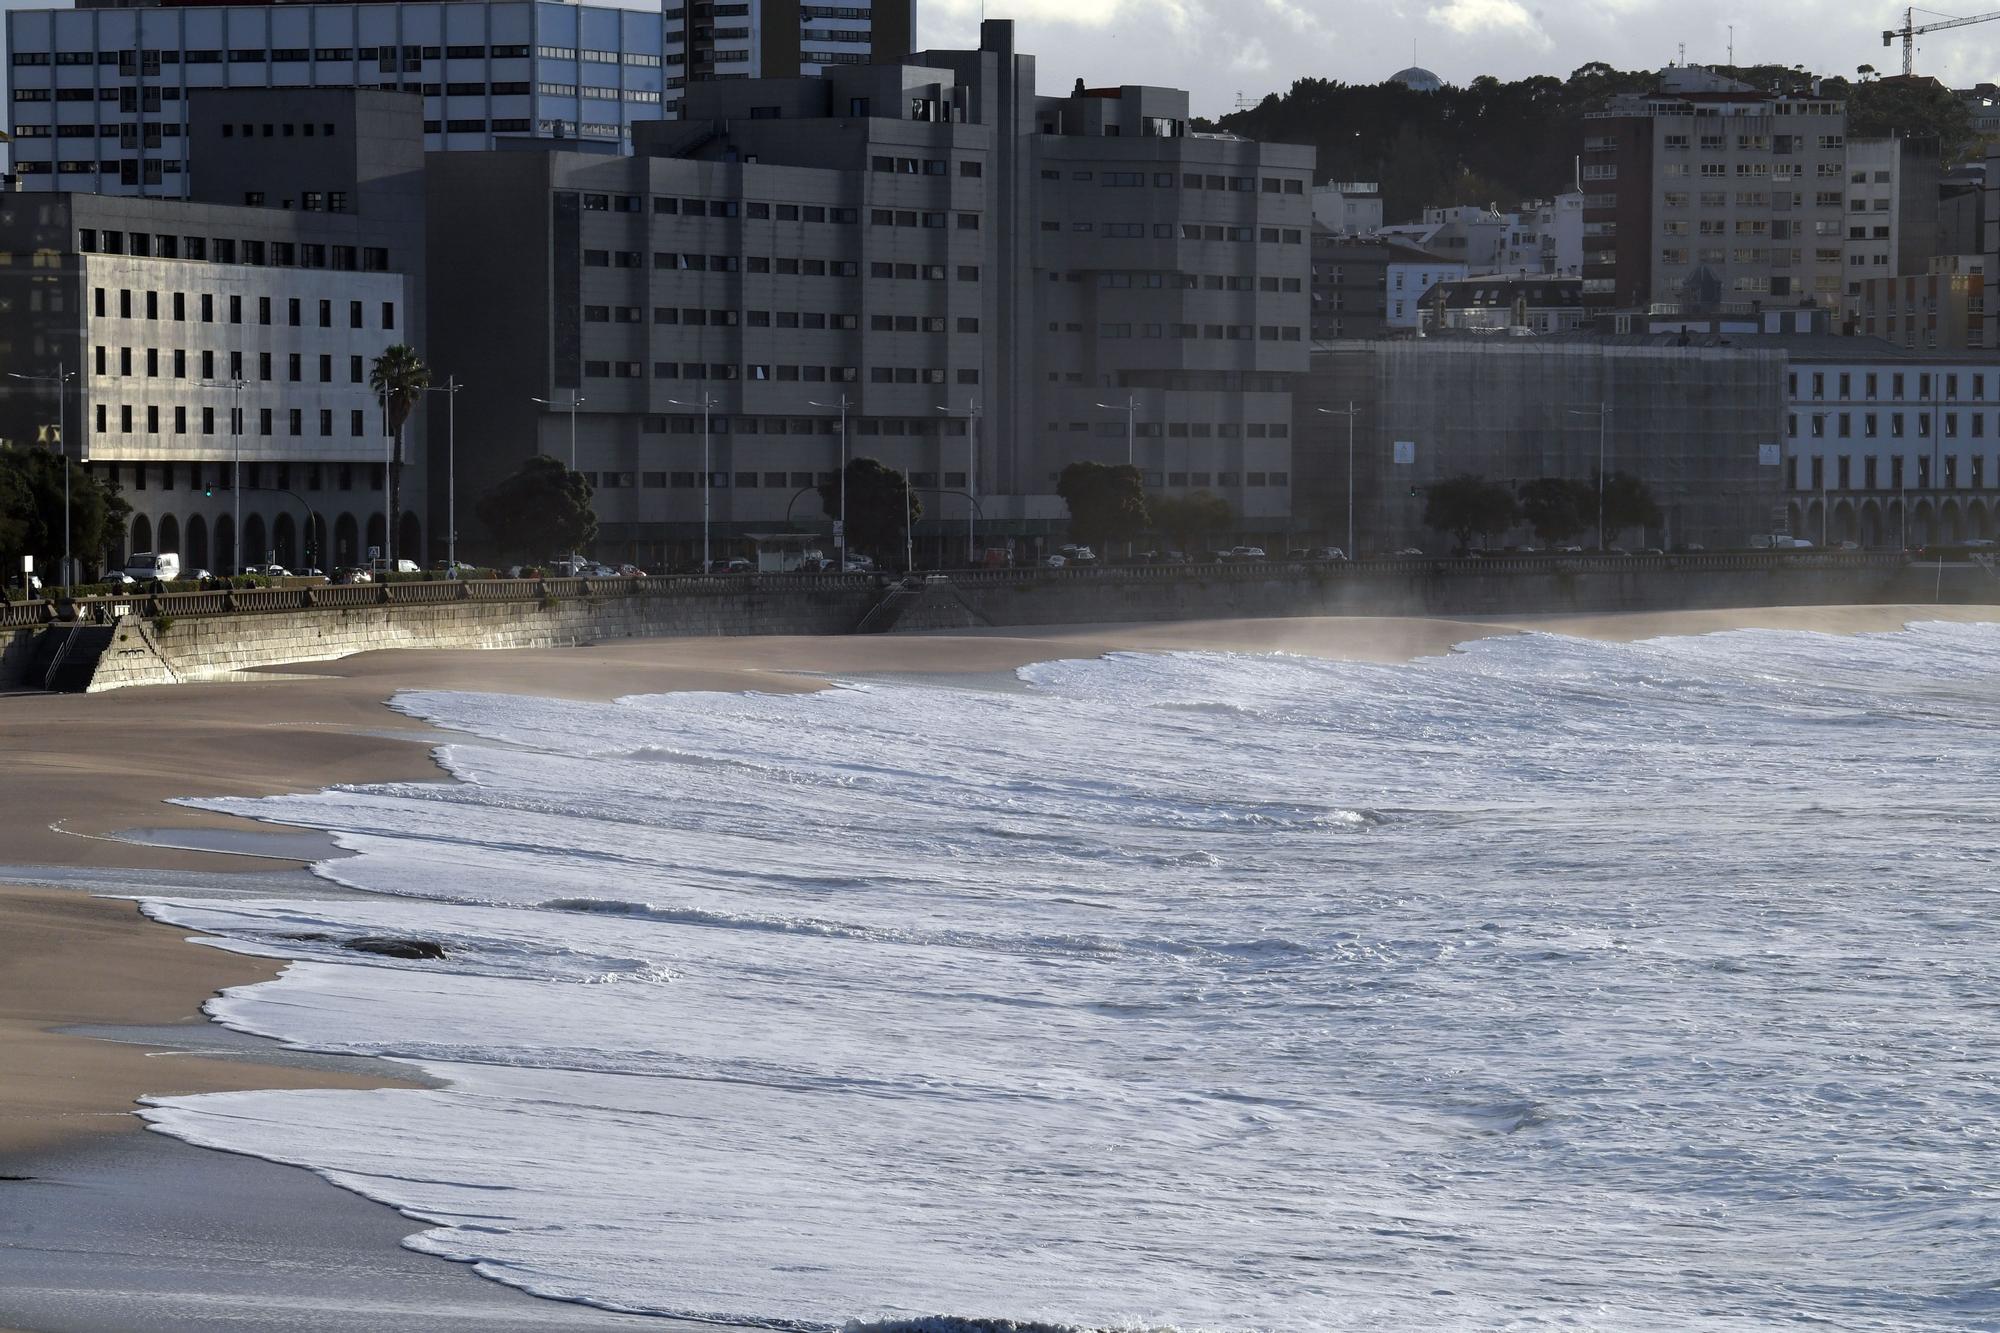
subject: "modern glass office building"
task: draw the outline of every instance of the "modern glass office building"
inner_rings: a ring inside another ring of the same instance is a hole
[[[478,150],[518,137],[562,138],[614,152],[626,150],[633,121],[661,119],[664,86],[660,12],[520,0],[434,2],[16,10],[7,15],[14,167],[25,189],[179,196],[186,192],[185,101],[190,90],[215,87],[328,87],[388,89],[422,93],[427,148]]]

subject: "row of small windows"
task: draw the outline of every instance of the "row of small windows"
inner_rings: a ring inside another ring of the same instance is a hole
[[[115,434],[132,435],[189,434],[216,435],[220,421],[224,433],[237,434],[232,414],[205,406],[194,410],[185,405],[175,405],[168,409],[153,403],[136,410],[133,404],[120,404],[117,409]],[[299,438],[307,434],[305,408],[286,409],[285,434]],[[347,412],[347,437],[360,439],[368,434],[367,413],[359,408]],[[316,415],[317,436],[334,437],[337,415],[334,409],[319,409]],[[277,435],[275,409],[263,408],[257,411],[256,434],[263,436]],[[114,434],[109,404],[99,404],[95,408],[95,430],[100,435]],[[163,429],[163,423],[170,425],[170,431]],[[170,481],[163,489],[172,489]]]
[[[1092,169],[1072,169],[1068,178],[1075,182],[1096,182],[1105,188],[1130,188],[1147,186],[1149,178],[1152,187],[1171,189],[1178,184],[1181,189],[1248,193],[1260,191],[1260,181],[1258,177],[1213,175],[1192,173],[1152,172],[1120,171],[1099,171]],[[1266,177],[1261,179],[1261,192],[1267,194],[1304,195],[1304,178],[1280,178]],[[1043,180],[1055,181],[1064,179],[1063,170],[1056,168],[1043,168],[1039,174]]]
[[[1941,388],[1945,401],[1957,401],[1960,396],[1962,382],[1959,373],[1951,372],[1935,375],[1931,372],[1920,372],[1915,375],[1917,400],[1931,400],[1935,389]],[[1852,372],[1837,372],[1832,381],[1837,399],[1852,399],[1855,376]],[[1891,401],[1904,401],[1910,378],[1904,371],[1888,375]],[[1866,372],[1861,375],[1864,400],[1874,400],[1880,397],[1882,374],[1875,372]],[[1815,400],[1827,397],[1829,378],[1827,372],[1809,372],[1810,395]],[[1987,378],[1983,372],[1967,376],[1971,400],[1985,401]],[[1795,371],[1788,375],[1788,395],[1796,400],[1800,395],[1801,375]],[[1996,389],[2000,389],[2000,376],[1996,376]]]
[[[859,212],[856,208],[749,201],[661,196],[652,199],[652,212],[656,215],[728,218],[746,217],[750,219],[845,224],[857,223]],[[584,211],[604,211],[634,214],[645,212],[646,197],[641,195],[586,192],[576,196],[558,193],[558,199],[576,198]]]
[[[773,273],[783,275],[850,277],[860,275],[857,261],[809,258],[696,254],[691,252],[653,252],[652,265],[655,270],[678,271]],[[581,253],[584,267],[639,269],[645,266],[645,252],[586,249]],[[871,263],[871,277],[945,280],[945,265]],[[978,282],[979,265],[959,265],[956,270],[960,281]]]
[[[745,471],[710,471],[707,480],[708,489],[728,489],[733,484],[736,489],[803,489],[834,484],[837,476],[834,472],[786,471]],[[697,489],[703,485],[702,473],[694,471],[608,471],[584,474],[595,489]],[[933,488],[938,484],[938,473],[911,472],[910,484],[917,489]],[[966,484],[966,473],[947,472],[943,474],[944,487],[961,490]]]
[[[116,297],[116,319],[161,320],[163,305],[159,291],[119,288]],[[191,304],[186,293],[176,291],[167,293],[166,318],[176,321],[188,321],[191,305],[199,322],[211,323],[217,320],[218,300],[214,293],[199,293]],[[295,296],[286,300],[285,323],[292,327],[305,327],[305,301]],[[93,313],[96,318],[109,318],[113,303],[109,288],[95,287],[92,295]],[[337,302],[330,299],[317,300],[316,323],[319,328],[334,329]],[[365,329],[366,303],[361,300],[348,300],[345,328]],[[226,323],[243,324],[244,297],[240,294],[227,294],[226,298]],[[276,297],[262,296],[256,298],[256,322],[261,325],[273,324]],[[378,327],[386,331],[396,328],[396,309],[394,301],[380,302]]]
[[[1117,340],[1135,338],[1155,339],[1166,338],[1186,340],[1198,339],[1236,341],[1297,342],[1303,341],[1301,326],[1267,326],[1173,323],[1100,322],[1095,326],[1098,338]],[[1062,331],[1082,333],[1081,325],[1071,322]],[[1049,332],[1058,332],[1056,323],[1050,322]]]
[[[1853,438],[1854,414],[1842,412],[1831,414],[1811,414],[1807,419],[1809,438],[1825,438],[1832,423],[1834,438]],[[1942,427],[1942,437],[1948,439],[1960,437],[1960,413],[1946,412],[1936,415]],[[1876,412],[1860,413],[1861,438],[1880,438],[1880,421]],[[1914,413],[1915,439],[1931,439],[1933,428],[1933,414],[1929,412]],[[1889,439],[1906,438],[1906,413],[1879,414],[1887,417]],[[1970,438],[1986,438],[1986,417],[1982,412],[1967,415]],[[1799,438],[1800,418],[1796,413],[1788,416],[1788,437]]]
[[[837,436],[840,425],[837,416],[788,417],[726,416],[716,415],[708,421],[712,435]],[[849,421],[850,433],[859,438],[892,437],[962,437],[967,433],[964,419],[935,417],[899,419],[893,418],[856,417]],[[641,423],[642,434],[699,434],[703,419],[697,415],[646,416]]]
[[[435,61],[441,59],[526,59],[532,54],[545,59],[583,60],[589,62],[658,69],[662,62],[657,54],[554,46],[531,47],[525,44],[469,45],[443,46],[412,44],[399,46],[201,49],[176,50],[16,51],[11,58],[15,67],[98,65],[117,65],[122,73],[157,74],[163,66],[204,64],[318,61]]]
[[[1160,289],[1230,291],[1258,291],[1284,293],[1302,293],[1303,279],[1269,275],[1253,278],[1247,275],[1199,274],[1180,272],[1130,272],[1108,271],[1097,274],[1097,286],[1101,289]]]
[[[79,228],[77,244],[78,252],[260,266],[383,272],[390,268],[387,248],[196,236]],[[328,211],[345,211],[345,195],[336,193],[328,199]]]
[[[1074,221],[1069,228],[1073,233],[1098,235],[1112,239],[1143,239],[1150,235],[1153,239],[1247,243],[1255,239],[1268,244],[1304,244],[1304,229],[1266,227],[1261,229],[1239,226],[1187,223],[1154,223],[1149,225],[1139,222],[1106,222]],[[1060,220],[1044,219],[1040,224],[1042,232],[1062,232]]]
[[[188,349],[172,348],[163,363],[161,348],[139,348],[142,356],[135,359],[133,347],[118,347],[115,359],[107,346],[99,345],[94,348],[94,372],[101,377],[130,377],[141,373],[150,378],[163,377],[163,364],[172,379],[189,379],[190,367]],[[214,349],[198,351],[196,378],[215,381],[218,363]],[[364,384],[367,375],[363,356],[350,354],[347,358],[347,383]],[[245,353],[233,350],[228,353],[227,377],[229,381],[244,380]],[[321,383],[334,383],[335,357],[331,354],[317,355],[317,380]],[[267,382],[274,380],[274,353],[258,352],[256,379]],[[292,382],[304,382],[304,353],[289,353],[286,378]]]
[[[129,474],[134,490],[145,491],[151,478],[160,490],[172,491],[185,468],[185,483],[189,490],[201,490],[208,486],[225,492],[231,489],[233,471],[230,463],[182,463],[154,464],[99,463],[92,465],[93,473],[102,476],[116,489]],[[300,465],[302,489],[312,493],[332,489],[347,491],[355,489],[356,465],[349,463],[324,464],[316,462]],[[245,489],[263,489],[266,484],[265,464],[247,461],[240,464]],[[270,484],[281,491],[291,489],[294,482],[292,463],[271,463]],[[363,469],[369,477],[370,489],[382,490],[384,466],[376,462]],[[99,407],[101,423],[104,409]]]
[[[652,362],[652,378],[663,380],[703,380],[769,382],[860,383],[859,373],[856,367],[759,363],[721,363],[658,361]],[[898,367],[870,367],[869,382],[880,385],[949,384],[976,385],[981,381],[978,369],[962,368],[953,373],[941,368]],[[637,361],[586,360],[582,371],[586,379],[640,379],[646,375],[644,363]]]
[[[1890,456],[1886,470],[1881,468],[1877,456],[1862,457],[1858,489],[1901,489],[1910,484],[1921,490],[1933,488],[1931,457],[1921,454],[1914,456],[1914,469],[1907,469],[1904,456]],[[1810,471],[1802,473],[1799,456],[1787,458],[1786,488],[1792,490],[1855,489],[1855,473],[1850,456],[1842,455],[1836,459],[1837,471],[1829,478],[1825,457],[1809,457]],[[1985,489],[1988,475],[1984,456],[1972,455],[1965,461],[1970,465],[1962,469],[1958,455],[1944,455],[1938,488]]]
[[[950,174],[950,162],[946,159],[924,159],[877,155],[871,158],[871,169],[877,173],[915,175],[944,176]],[[959,160],[958,174],[965,178],[980,178],[983,174],[983,164],[980,160],[968,158]]]
[[[1290,423],[1229,422],[1217,423],[1180,421],[1176,422],[1139,422],[1134,427],[1135,438],[1258,439],[1289,439]],[[1106,438],[1123,437],[1126,431],[1125,423],[1113,420],[1096,422],[1072,421],[1066,424],[1069,433],[1092,433]],[[1045,430],[1052,433],[1063,429],[1063,423],[1051,421],[1046,423]]]

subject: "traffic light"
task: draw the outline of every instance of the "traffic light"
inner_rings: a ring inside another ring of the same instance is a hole
[[[205,497],[212,497],[214,492],[212,484],[204,484],[203,493]]]

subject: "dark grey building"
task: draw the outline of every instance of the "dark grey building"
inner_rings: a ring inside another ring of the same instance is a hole
[[[1393,251],[1403,248],[1385,239],[1338,234],[1322,226],[1314,227],[1311,246],[1312,286],[1311,324],[1313,340],[1364,339],[1386,336],[1387,274]]]
[[[1636,475],[1648,486],[1666,514],[1660,531],[1607,535],[1633,544],[1737,546],[1785,521],[1779,455],[1784,441],[1787,352],[1774,340],[1679,342],[1675,339],[1571,334],[1523,339],[1464,333],[1405,340],[1332,343],[1315,349],[1313,375],[1300,398],[1298,464],[1301,520],[1331,543],[1347,546],[1347,419],[1315,410],[1354,407],[1354,544],[1367,554],[1411,546],[1438,553],[1447,539],[1423,525],[1425,490],[1432,483],[1467,473],[1513,485],[1543,477],[1592,480],[1600,469]],[[1524,530],[1494,540],[1533,541]],[[1595,531],[1580,535],[1581,545],[1595,544]]]
[[[686,120],[639,126],[629,160],[557,152],[434,155],[429,162],[431,247],[455,262],[432,267],[433,362],[470,365],[513,390],[461,402],[460,437],[480,441],[461,462],[460,494],[472,495],[537,451],[568,459],[597,480],[602,553],[651,562],[684,560],[698,549],[704,514],[719,539],[823,524],[812,488],[841,466],[840,401],[847,401],[848,450],[908,471],[929,515],[918,533],[937,559],[961,555],[971,517],[983,543],[1051,537],[1063,527],[1054,476],[1073,459],[1134,460],[1157,489],[1217,489],[1263,530],[1282,530],[1289,513],[1291,382],[1306,370],[1310,150],[1188,134],[1185,93],[1134,86],[1036,98],[1033,58],[1013,52],[1011,23],[992,21],[978,50],[922,52],[899,64],[842,66],[818,78],[721,81],[689,87]]]

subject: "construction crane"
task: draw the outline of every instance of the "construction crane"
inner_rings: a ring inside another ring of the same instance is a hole
[[[1900,37],[1902,42],[1902,72],[1905,77],[1912,76],[1914,39],[1918,36],[1938,31],[1979,24],[2000,19],[2000,11],[1969,17],[1952,17],[1939,15],[1940,21],[1920,26],[1915,24],[1915,15],[1919,13],[1936,14],[1936,11],[1920,10],[1913,7],[1905,10],[1905,24],[1899,29],[1884,31],[1882,35],[1885,48],[1891,46],[1896,38]]]

